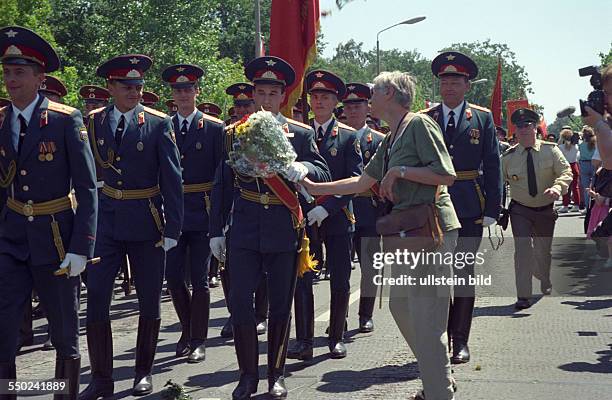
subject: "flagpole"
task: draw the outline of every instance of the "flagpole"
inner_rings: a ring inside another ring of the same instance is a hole
[[[261,45],[261,31],[260,8],[260,0],[255,0],[254,8],[255,18],[255,57],[257,58],[263,56],[261,53],[262,46]]]

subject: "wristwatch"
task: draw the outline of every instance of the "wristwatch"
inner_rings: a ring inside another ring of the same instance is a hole
[[[403,180],[405,177],[405,175],[407,171],[407,167],[405,166],[400,166],[399,170],[400,172],[400,176]]]

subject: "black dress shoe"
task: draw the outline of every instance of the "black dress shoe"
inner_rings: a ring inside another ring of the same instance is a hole
[[[232,400],[245,400],[250,399],[251,395],[257,392],[258,380],[257,378],[246,374],[242,374],[240,378],[238,386],[233,390],[232,395]]]
[[[450,359],[451,364],[461,364],[469,362],[470,358],[470,353],[467,344],[461,343],[453,343],[453,354]]]
[[[179,340],[176,345],[176,349],[175,353],[177,357],[182,357],[188,355],[190,351],[189,340],[189,339],[184,337],[182,334]]]
[[[286,399],[288,391],[285,385],[284,379],[283,375],[275,379],[270,377],[268,381],[269,385],[269,390],[268,392],[271,398],[276,399]]]
[[[42,348],[43,351],[48,351],[55,350],[55,348],[51,341],[51,340],[50,336],[47,336],[47,338],[45,342],[43,343]]]
[[[313,357],[313,345],[300,340],[294,342],[292,346],[288,349],[287,354],[287,359],[298,359],[304,361],[311,360]]]
[[[337,341],[339,342],[330,342],[329,348],[330,352],[330,357],[333,359],[338,359],[345,358],[347,353],[346,347],[344,343],[341,341]]]
[[[219,286],[219,282],[217,278],[218,277],[213,276],[209,278],[209,287],[211,288],[215,288]]]
[[[359,332],[364,333],[369,333],[373,331],[374,330],[374,326],[373,321],[371,318],[366,319],[364,318],[360,318],[359,321]]]
[[[256,325],[257,335],[262,335],[266,333],[267,331],[267,323],[265,320],[260,322]]]
[[[233,338],[233,329],[232,324],[230,319],[228,319],[224,325],[220,333],[221,337],[226,338]]]
[[[133,388],[132,393],[133,396],[142,396],[147,395],[153,392],[152,375],[146,375],[142,377],[136,377]]]
[[[191,352],[188,357],[187,362],[190,363],[198,363],[204,361],[206,357],[205,349],[205,345],[203,344],[201,345],[196,347]]]
[[[531,305],[530,300],[526,298],[519,298],[515,304],[514,306],[516,310],[521,310],[529,308]]]
[[[112,398],[114,394],[114,385],[113,381],[104,380],[97,380],[99,381],[92,380],[85,390],[78,395],[78,400],[96,400],[100,398],[104,399],[108,398]]]

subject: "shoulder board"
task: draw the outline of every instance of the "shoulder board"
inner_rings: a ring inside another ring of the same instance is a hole
[[[517,145],[519,144],[515,145],[506,150],[503,154],[502,152],[502,157],[511,154],[516,151]]]
[[[60,113],[69,115],[76,110],[75,108],[59,103],[49,100],[48,106],[48,110],[49,110]]]
[[[92,115],[100,112],[104,110],[106,108],[104,107],[100,107],[100,108],[90,111],[89,116],[93,116]]]
[[[305,124],[296,120],[290,119],[291,118],[286,118],[286,119],[288,123],[296,125],[306,129],[314,129],[309,125]]]
[[[4,112],[5,110],[5,108],[6,110],[8,106],[3,106],[5,107],[0,107],[0,112]]]
[[[556,146],[554,147],[558,146],[558,143],[545,141],[540,141],[540,144],[543,145]]]
[[[220,119],[214,117],[204,113],[202,113],[202,118],[209,121],[221,124],[224,124],[224,121]]]
[[[353,128],[345,124],[338,121],[338,126],[343,129],[350,131],[352,133],[357,131]]]
[[[370,128],[370,131],[376,136],[380,136],[382,138],[386,135],[384,134],[383,133],[376,130]]]
[[[229,135],[233,134],[235,128],[237,124],[237,122],[234,123],[229,125],[228,124],[225,128],[225,131],[227,135]]]
[[[478,110],[486,112],[491,112],[491,110],[487,108],[477,105],[470,103],[468,103],[469,107]]]
[[[163,118],[169,117],[168,116],[167,114],[149,107],[143,106],[145,112]]]

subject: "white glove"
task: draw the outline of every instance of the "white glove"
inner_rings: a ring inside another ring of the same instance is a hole
[[[487,227],[496,224],[496,220],[494,218],[486,216],[484,216],[483,219],[482,223],[483,227]]]
[[[178,243],[177,240],[170,238],[168,238],[164,237],[162,247],[165,252],[167,252],[173,248],[177,246]]]
[[[316,222],[318,227],[320,227],[322,223],[329,215],[328,211],[322,206],[317,206],[307,213],[308,225],[311,226]]]
[[[295,161],[288,168],[285,172],[285,175],[288,180],[295,183],[302,181],[306,177],[308,173],[308,168],[303,164],[301,162]]]
[[[226,250],[226,246],[225,237],[212,237],[209,244],[212,254],[221,262],[225,262]]]
[[[69,267],[69,276],[74,277],[80,275],[85,269],[87,261],[87,257],[85,256],[75,254],[71,253],[67,253],[64,259],[60,265],[60,269],[63,268]]]

